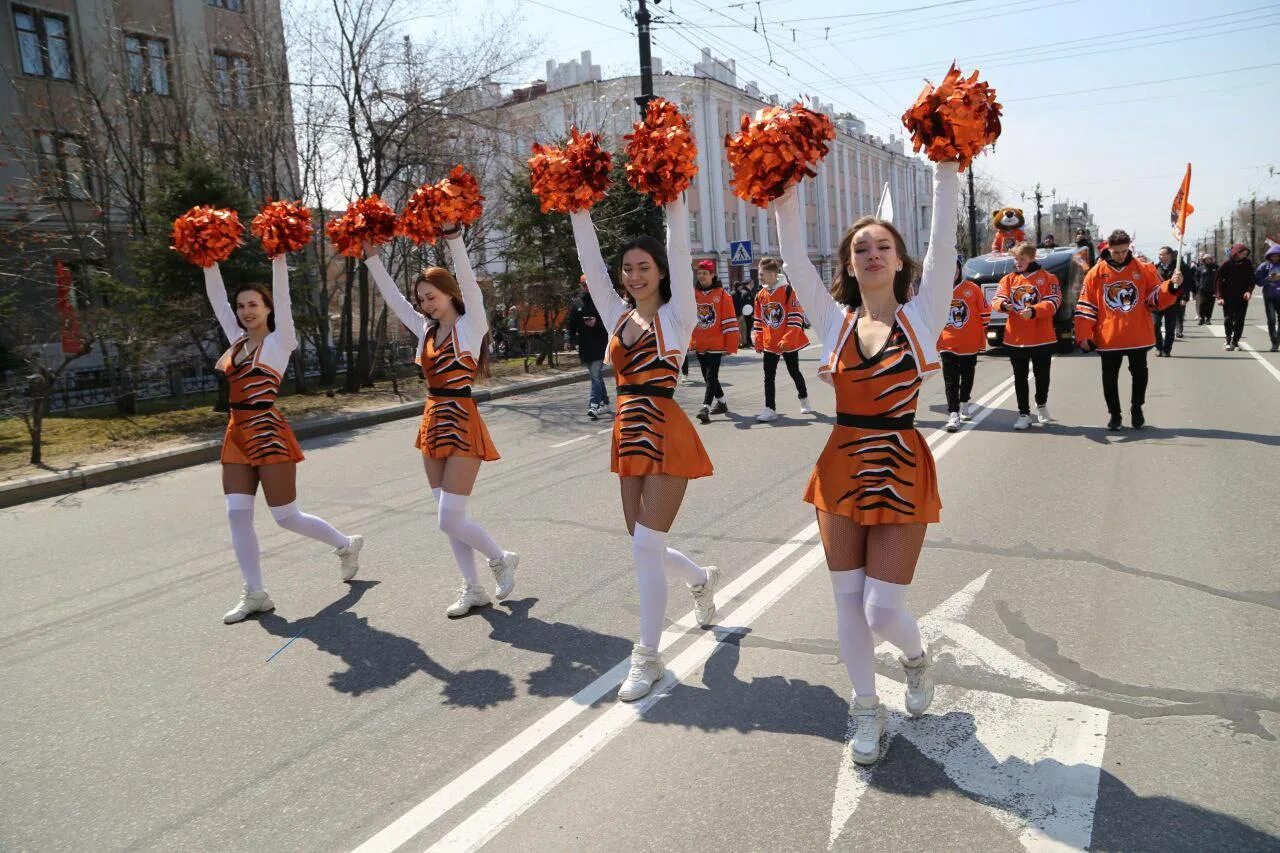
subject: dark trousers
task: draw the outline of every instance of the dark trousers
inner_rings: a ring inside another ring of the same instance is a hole
[[[1144,405],[1148,378],[1147,350],[1128,350],[1100,353],[1102,372],[1103,392],[1109,414],[1116,416],[1121,416],[1121,405],[1118,384],[1119,371],[1124,358],[1128,355],[1128,366],[1132,381],[1131,406],[1138,407]]]
[[[1280,296],[1274,297],[1263,296],[1270,342],[1272,347],[1280,347]]]
[[[1224,302],[1224,328],[1226,340],[1233,344],[1238,344],[1244,328],[1248,302],[1242,299]]]
[[[765,394],[765,407],[776,410],[776,397],[775,382],[778,364],[780,359],[785,361],[786,367],[796,386],[799,399],[807,398],[807,389],[804,378],[799,366],[799,355],[798,351],[787,352],[780,355],[766,350],[763,355]]]
[[[1167,354],[1171,352],[1178,322],[1179,306],[1174,306],[1167,309],[1153,314],[1154,327],[1156,343],[1156,349]]]
[[[1203,288],[1197,296],[1197,308],[1198,318],[1207,324],[1211,321],[1216,300],[1212,288]]]
[[[1184,327],[1188,301],[1179,301],[1172,310],[1176,313],[1176,329],[1178,338],[1184,336]]]
[[[706,353],[698,352],[697,356],[702,376],[706,386],[704,394],[704,405],[709,406],[714,400],[724,397],[723,390],[718,378],[722,360],[724,353]]]
[[[1013,369],[1015,384],[1015,391],[1020,414],[1030,414],[1029,373],[1034,372],[1036,389],[1035,400],[1037,406],[1043,406],[1047,404],[1049,390],[1052,355],[1052,344],[1048,347],[1039,347],[1023,349],[1012,348],[1010,352],[1010,361]]]
[[[969,401],[975,375],[977,355],[959,355],[948,352],[940,353],[948,413],[959,412],[961,403]]]

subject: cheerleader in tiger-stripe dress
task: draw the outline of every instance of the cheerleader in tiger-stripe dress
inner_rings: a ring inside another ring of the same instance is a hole
[[[272,516],[281,527],[330,545],[339,558],[341,580],[352,581],[358,570],[363,536],[346,536],[320,518],[301,512],[296,499],[296,463],[305,458],[289,425],[274,404],[297,339],[291,313],[287,263],[284,254],[272,259],[273,285],[270,290],[260,285],[243,285],[235,290],[233,310],[217,264],[203,269],[207,296],[224,334],[232,343],[214,368],[227,379],[230,390],[230,415],[221,453],[223,488],[234,550],[244,583],[240,602],[223,616],[226,624],[238,623],[253,613],[274,610],[274,604],[263,585],[259,548],[253,521],[255,496],[260,482]]]
[[[581,265],[593,300],[611,333],[606,356],[617,376],[617,407],[612,438],[611,469],[620,476],[624,520],[630,533],[640,595],[640,642],[634,646],[629,673],[619,689],[618,700],[633,701],[647,695],[664,671],[658,648],[665,616],[668,573],[685,581],[693,597],[698,624],[709,625],[715,616],[714,592],[720,576],[717,567],[700,567],[665,541],[679,510],[688,480],[712,475],[712,464],[691,422],[673,399],[681,364],[698,317],[693,289],[687,208],[682,197],[667,205],[667,247],[648,235],[631,239],[621,251],[621,280],[628,294],[625,301],[614,291],[589,211],[570,214]]]
[[[806,313],[830,355],[824,371],[836,390],[837,422],[809,481],[804,500],[814,504],[835,595],[839,646],[855,691],[849,715],[857,727],[851,742],[854,761],[867,765],[880,759],[886,713],[876,693],[873,631],[900,648],[906,679],[906,709],[912,717],[925,713],[933,698],[929,656],[905,600],[929,524],[938,520],[941,506],[933,457],[922,435],[913,426],[923,378],[939,368],[936,344],[951,305],[958,193],[957,163],[936,164],[931,235],[918,294],[909,295],[914,266],[900,234],[886,221],[866,216],[853,224],[840,242],[836,285],[829,292],[809,258],[801,209],[793,186],[775,204],[780,249],[788,275]]]
[[[366,247],[366,264],[384,300],[399,320],[417,336],[416,358],[429,388],[415,445],[422,455],[429,486],[438,503],[438,525],[449,539],[463,582],[458,599],[445,610],[448,617],[461,617],[476,607],[492,603],[476,572],[474,551],[484,554],[496,579],[495,598],[506,599],[514,589],[519,554],[502,549],[485,528],[468,516],[466,507],[482,462],[500,458],[471,394],[476,375],[487,371],[488,323],[480,289],[466,252],[460,228],[445,236],[458,277],[440,267],[425,268],[413,282],[416,308],[402,295],[373,247]]]

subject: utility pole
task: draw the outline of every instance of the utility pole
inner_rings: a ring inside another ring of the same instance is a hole
[[[1038,247],[1042,238],[1041,230],[1042,210],[1042,203],[1043,197],[1039,183],[1037,183],[1034,196],[1036,204],[1036,211],[1035,215],[1036,227],[1036,234],[1035,243]]]
[[[1250,210],[1251,208],[1250,223],[1250,250],[1251,258],[1255,259],[1258,257],[1256,241],[1256,193],[1251,199]]]
[[[978,251],[976,207],[973,168],[971,163],[968,172],[968,191],[969,241],[970,257],[977,257]]]
[[[1219,241],[1223,226],[1223,221],[1220,216],[1218,227],[1214,230],[1213,253],[1214,260],[1216,263],[1220,256],[1219,251]]]
[[[650,26],[652,18],[648,10],[646,0],[639,0],[638,7],[635,17],[638,35],[641,85],[641,95],[635,99],[639,106],[642,118],[646,110],[648,103],[654,98],[651,53]],[[654,0],[655,4],[661,0]]]
[[[1235,241],[1234,236],[1234,224],[1235,213],[1233,212],[1229,215],[1228,220],[1229,230],[1228,245],[1234,245]]]

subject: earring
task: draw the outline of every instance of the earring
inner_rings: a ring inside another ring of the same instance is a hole
[[[897,266],[896,271],[902,271],[903,267],[901,264]]]

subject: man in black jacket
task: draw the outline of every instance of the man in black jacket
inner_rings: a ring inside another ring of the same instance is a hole
[[[1188,298],[1187,294],[1188,288],[1180,288],[1176,303],[1165,310],[1153,313],[1157,357],[1170,357],[1175,336],[1182,338],[1182,318],[1185,313]],[[1162,281],[1170,280],[1177,268],[1175,251],[1170,247],[1164,246],[1159,251],[1156,267]]]
[[[580,360],[587,368],[590,375],[590,395],[587,416],[594,421],[603,413],[607,413],[609,403],[606,384],[603,379],[603,365],[609,334],[588,290],[584,275],[580,280],[582,292],[571,308],[568,323],[570,337],[577,342]]]
[[[1208,252],[1201,256],[1196,275],[1198,325],[1210,325],[1215,301],[1216,277],[1219,266]]]
[[[1244,243],[1236,243],[1230,249],[1229,260],[1219,268],[1215,280],[1217,301],[1223,305],[1225,334],[1224,350],[1232,351],[1238,349],[1244,326],[1248,302],[1255,285],[1254,270],[1249,258],[1249,249]]]

